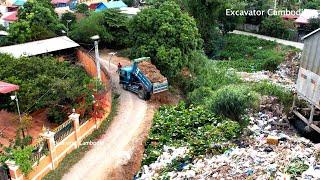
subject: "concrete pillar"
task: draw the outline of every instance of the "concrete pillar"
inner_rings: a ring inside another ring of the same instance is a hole
[[[19,166],[14,162],[16,161],[8,160],[4,163],[6,163],[9,169],[11,179],[14,180],[18,180],[23,179],[23,175],[21,171],[19,170]]]
[[[48,130],[48,131],[45,132],[40,135],[42,136],[47,140],[49,152],[49,155],[51,159],[52,169],[55,169],[56,167],[56,165],[54,161],[56,157],[55,152],[55,144],[54,135],[55,133]]]
[[[77,144],[77,147],[79,147],[81,143],[81,138],[80,129],[79,120],[80,114],[75,113],[75,110],[72,111],[74,112],[70,115],[69,116],[69,120],[70,118],[73,122],[73,124],[75,132]]]

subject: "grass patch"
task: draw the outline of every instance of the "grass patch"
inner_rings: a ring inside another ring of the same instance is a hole
[[[90,150],[89,145],[81,145],[80,147],[74,150],[65,157],[56,169],[50,172],[42,179],[47,180],[58,180],[62,179],[63,175],[69,171],[71,167],[83,158],[86,153],[86,152]],[[109,126],[110,123],[117,113],[118,99],[119,95],[114,95],[113,98],[111,111],[107,119],[102,122],[100,127],[92,132],[92,134],[91,134],[85,138],[82,142],[87,142],[96,140],[102,136],[105,132]]]
[[[281,62],[285,60],[286,53],[290,50],[291,51],[297,51],[297,49],[287,46],[277,44],[276,42],[259,39],[255,37],[250,36],[231,34],[229,34],[224,37],[225,44],[224,49],[219,53],[220,61],[216,61],[216,66],[220,68],[222,67],[229,68],[233,68],[239,71],[252,72],[266,70],[274,71]]]

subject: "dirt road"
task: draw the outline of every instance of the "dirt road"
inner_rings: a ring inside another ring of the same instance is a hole
[[[63,176],[63,179],[68,180],[81,180],[88,179],[92,180],[111,179],[132,179],[134,171],[138,169],[139,163],[143,153],[143,142],[151,125],[151,121],[153,116],[153,108],[149,106],[145,101],[139,99],[138,96],[121,88],[118,83],[117,66],[111,63],[110,72],[114,90],[120,92],[120,97],[117,116],[114,119],[107,131],[91,150],[85,155],[83,159],[73,166],[69,172]],[[103,61],[101,66],[108,69],[109,65],[107,61]]]

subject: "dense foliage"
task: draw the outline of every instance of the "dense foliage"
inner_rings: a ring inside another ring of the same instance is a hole
[[[79,98],[83,97],[90,104],[92,98],[91,96],[92,92],[87,87],[91,80],[90,79],[82,68],[71,65],[67,62],[59,62],[51,57],[33,57],[16,59],[6,55],[0,55],[0,79],[6,82],[16,84],[20,86],[19,92],[19,101],[22,112],[29,112],[41,108],[48,108],[53,109],[59,107],[70,112],[70,105],[74,106]],[[9,95],[1,95],[1,104],[6,106],[6,108],[14,107],[14,104],[10,99]],[[60,119],[59,122],[64,119]]]
[[[49,1],[41,0],[35,0],[33,1],[29,1],[24,4],[23,7],[19,9],[18,17],[18,21],[10,25],[9,32],[9,41],[16,43],[23,43],[29,41],[44,39],[56,36],[62,34],[61,30],[65,30],[65,26],[59,22],[57,14],[54,11],[52,6]]]
[[[122,48],[127,47],[129,39],[128,34],[129,34],[128,27],[128,17],[120,12],[119,10],[115,9],[108,9],[101,12],[95,13],[83,19],[78,23],[74,26],[72,31],[70,34],[72,39],[76,40],[77,42],[84,43],[92,43],[91,37],[95,35],[100,35],[100,42],[103,46],[115,48]]]
[[[277,16],[269,16],[263,20],[259,29],[260,29],[260,33],[265,35],[279,38],[286,39],[290,38],[290,32],[292,32],[292,30],[290,31],[289,27],[293,28],[294,27],[293,22],[283,20],[281,17]]]
[[[223,149],[215,149],[212,144],[226,141],[238,136],[241,130],[240,125],[236,122],[216,116],[203,108],[198,106],[194,106],[186,107],[184,103],[181,103],[176,106],[164,106],[155,114],[153,127],[149,135],[149,139],[146,143],[146,149],[147,157],[144,157],[143,164],[149,164],[154,161],[159,156],[164,145],[177,147],[184,146],[188,146],[190,149],[190,155],[191,157],[208,153],[217,153]]]
[[[132,40],[132,57],[150,56],[154,64],[168,77],[173,77],[188,63],[188,55],[194,50],[202,49],[202,41],[195,22],[194,19],[187,14],[182,12],[178,5],[174,2],[168,1],[142,10],[138,15],[134,17],[130,23],[130,36]]]
[[[88,5],[84,3],[81,3],[77,5],[76,10],[78,13],[88,14],[89,13],[89,9]]]
[[[182,0],[182,6],[196,19],[197,25],[201,34],[201,36],[204,41],[204,49],[206,54],[210,57],[215,57],[216,55],[223,45],[222,36],[224,34],[235,29],[237,24],[243,21],[243,18],[239,16],[226,16],[225,9],[232,9],[236,10],[243,9],[245,4],[237,0],[226,1],[216,0]],[[222,31],[222,33],[219,32]]]
[[[267,70],[274,71],[281,62],[284,61],[286,53],[289,48],[284,46],[277,45],[275,42],[263,40],[259,39],[255,37],[240,35],[228,34],[230,35],[225,36],[225,44],[224,48],[220,53],[220,57],[221,61],[217,61],[215,66],[222,67],[230,67],[234,68],[239,71],[245,71],[249,72],[256,71]]]
[[[310,33],[311,32],[318,29],[319,27],[320,29],[320,19],[318,18],[313,18],[309,19],[309,24],[307,25],[307,29]]]
[[[245,114],[247,109],[249,108],[254,109],[258,107],[259,103],[259,95],[248,87],[244,86],[237,86],[231,85],[233,86],[226,86],[218,90],[213,93],[209,100],[210,102],[210,109],[213,113],[218,114],[220,114],[231,119],[241,122],[241,116]]]

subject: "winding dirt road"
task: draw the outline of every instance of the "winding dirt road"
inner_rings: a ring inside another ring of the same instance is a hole
[[[138,170],[140,164],[139,160],[141,159],[143,152],[143,142],[151,125],[154,109],[148,105],[146,101],[140,100],[135,94],[123,90],[119,85],[117,72],[116,74],[117,66],[111,63],[110,71],[109,69],[109,64],[104,59],[101,66],[107,69],[111,76],[114,91],[117,91],[120,95],[118,110],[118,112],[107,131],[86,155],[76,164],[72,167],[68,173],[64,175],[62,179],[67,180],[78,180],[125,179],[132,179],[134,171]]]

